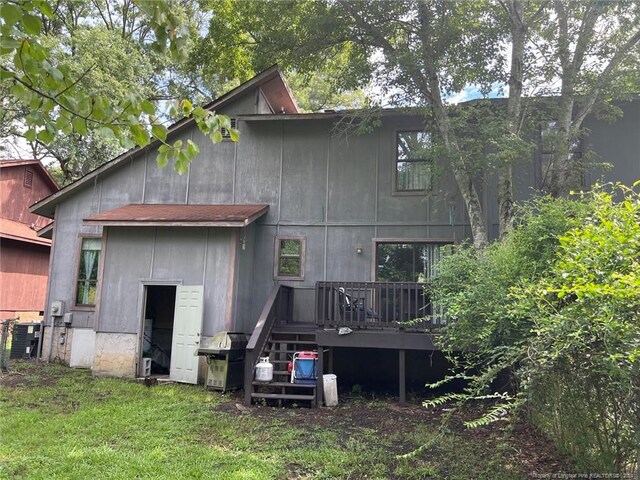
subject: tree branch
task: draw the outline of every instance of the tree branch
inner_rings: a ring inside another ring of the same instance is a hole
[[[578,129],[598,99],[601,91],[605,84],[610,80],[610,76],[615,68],[621,63],[626,55],[631,51],[634,46],[640,42],[640,28],[634,35],[629,38],[625,44],[618,49],[604,69],[600,74],[592,91],[587,95],[583,106],[578,110],[574,122]]]
[[[88,69],[80,75],[80,77],[73,82],[71,84],[55,95],[55,99],[56,98],[65,93],[76,85],[92,70],[98,65],[94,64]]]

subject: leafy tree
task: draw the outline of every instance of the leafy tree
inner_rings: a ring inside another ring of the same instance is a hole
[[[340,89],[331,73],[325,72],[318,72],[314,74],[302,74],[292,71],[287,74],[287,81],[301,110],[307,112],[315,112],[326,109],[360,109],[367,108],[371,103],[371,99],[360,89],[343,92]]]
[[[179,4],[141,0],[63,1],[54,3],[47,0],[16,1],[2,3],[0,84],[3,104],[3,134],[22,133],[36,152],[57,158],[66,180],[76,178],[93,165],[84,165],[84,158],[103,162],[122,149],[147,146],[152,142],[159,144],[158,164],[163,165],[173,160],[176,171],[184,172],[199,150],[192,141],[169,144],[161,102],[189,92],[189,81],[176,82],[193,32],[188,21],[190,3]],[[193,106],[190,101],[184,101],[170,112],[175,116],[193,117],[201,130],[215,141],[221,140],[220,128],[230,128],[229,119]]]
[[[531,334],[527,359],[522,373],[526,376],[526,390],[532,393],[533,405],[539,418],[560,441],[563,448],[579,458],[584,467],[604,471],[624,472],[634,464],[640,467],[640,192],[620,185],[614,192],[599,190],[588,196],[593,209],[583,223],[559,238],[560,245],[558,259],[551,271],[532,287],[513,292],[525,308],[531,308],[535,320]],[[558,402],[556,409],[546,411],[550,400]],[[555,389],[553,399],[543,393],[549,390],[550,385]],[[583,414],[588,421],[579,419]]]
[[[468,210],[475,244],[480,248],[487,243],[487,230],[470,158],[462,151],[444,99],[445,94],[459,91],[471,81],[488,89],[498,78],[501,63],[500,39],[504,36],[492,16],[486,12],[496,7],[480,2],[415,1],[389,2],[367,1],[360,2],[299,0],[276,2],[237,2],[229,0],[213,0],[207,3],[213,13],[207,41],[224,47],[229,53],[223,58],[212,58],[212,64],[220,71],[238,73],[250,67],[261,68],[274,61],[303,73],[312,72],[339,56],[345,59],[334,73],[335,82],[343,89],[352,89],[369,83],[372,78],[375,86],[392,95],[396,104],[425,106],[429,111],[439,144],[452,168]]]
[[[530,159],[530,139],[533,107],[524,96],[557,92],[552,87],[560,81],[561,109],[551,112],[546,104],[539,108],[561,125],[568,117],[571,121],[570,135],[557,135],[556,158],[570,158],[567,153],[578,134],[583,117],[615,93],[638,90],[637,75],[631,67],[637,59],[638,3],[624,0],[612,2],[570,2],[503,0],[496,3],[477,1],[450,2],[437,0],[369,1],[322,1],[300,0],[257,2],[210,0],[204,5],[212,11],[210,29],[201,48],[200,61],[229,76],[265,67],[275,61],[302,74],[314,71],[341,57],[343,61],[331,76],[337,87],[345,89],[371,84],[387,96],[394,105],[416,105],[424,108],[439,157],[451,166],[468,211],[475,245],[482,248],[487,242],[487,231],[479,195],[478,175],[494,169],[499,172],[499,212],[501,236],[510,229],[513,219],[513,199],[512,164]],[[469,114],[473,123],[465,123],[468,114],[447,104],[447,97],[469,85],[477,86],[485,95],[497,84],[509,84],[509,97],[505,111],[493,109],[491,123],[480,143],[465,141],[476,127],[475,114]],[[225,46],[223,56],[212,55],[205,47],[212,44]],[[490,154],[478,152],[477,145],[488,146]],[[566,187],[549,189],[556,195],[570,184],[565,180]]]
[[[579,157],[571,154],[572,145],[582,137],[582,124],[588,115],[609,105],[613,99],[635,94],[640,90],[640,48],[640,6],[637,2],[624,0],[583,2],[554,0],[546,18],[531,35],[532,50],[536,53],[538,64],[530,66],[532,77],[536,77],[545,84],[540,93],[559,94],[559,102],[548,105],[553,123],[554,155],[547,169],[544,188],[553,195],[560,195],[580,186],[579,179],[584,168]]]

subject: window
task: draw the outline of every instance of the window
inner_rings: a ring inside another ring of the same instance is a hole
[[[376,243],[376,280],[390,282],[414,282],[431,280],[435,274],[435,267],[442,255],[442,247],[451,244],[450,242],[381,241]]]
[[[282,280],[304,280],[305,237],[293,237],[277,236],[276,242],[274,278]]]
[[[98,275],[98,269],[101,246],[101,238],[82,238],[78,274],[77,276],[76,305],[81,306],[95,306],[96,298]]]
[[[397,132],[396,149],[395,192],[423,192],[431,188],[432,176],[432,162],[429,157],[429,152],[431,145],[431,134],[421,131],[403,131]]]
[[[24,174],[24,179],[23,183],[25,187],[30,188],[32,188],[33,182],[33,171],[29,169],[25,169]]]

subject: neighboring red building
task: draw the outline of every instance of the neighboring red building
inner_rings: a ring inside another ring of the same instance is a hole
[[[15,318],[25,321],[40,319],[44,309],[48,274],[51,240],[37,236],[38,230],[45,229],[51,220],[29,212],[29,206],[60,189],[38,160],[0,160],[0,319]]]

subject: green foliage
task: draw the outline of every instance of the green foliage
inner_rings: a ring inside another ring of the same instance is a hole
[[[363,109],[368,107],[371,101],[361,89],[350,90],[345,92],[342,92],[334,72],[329,69],[325,72],[319,72],[307,74],[302,74],[292,71],[287,73],[287,81],[292,91],[301,110],[305,112],[315,112],[325,109]]]
[[[588,196],[594,208],[583,224],[560,238],[559,258],[547,276],[535,285],[521,292],[536,314],[525,372],[528,390],[539,395],[553,383],[560,388],[560,394],[576,403],[576,412],[583,411],[590,421],[582,424],[580,430],[559,418],[556,424],[560,426],[558,435],[562,437],[572,428],[577,434],[563,445],[587,466],[623,471],[633,463],[632,456],[640,446],[640,196],[637,190],[620,186],[611,193],[604,190],[598,190]],[[542,408],[538,407],[538,414],[543,417]]]
[[[607,471],[626,472],[633,467],[640,439],[640,240],[640,196],[635,189],[619,186],[612,189],[598,188],[573,200],[540,199],[522,209],[515,230],[502,241],[480,252],[465,248],[443,259],[438,277],[434,280],[434,299],[446,308],[451,323],[443,331],[443,346],[451,355],[458,372],[434,386],[460,378],[468,380],[464,392],[443,399],[463,402],[474,399],[485,400],[501,389],[498,400],[480,419],[467,424],[474,427],[501,418],[508,412],[527,404],[539,424],[585,467]],[[429,405],[441,404],[442,399],[429,401]]]
[[[433,136],[434,156],[453,172],[466,205],[476,246],[482,248],[487,242],[487,226],[478,193],[483,187],[474,179],[499,171],[500,235],[511,227],[513,198],[511,165],[530,160],[536,110],[524,95],[563,94],[549,117],[562,123],[553,161],[549,163],[550,179],[541,186],[556,194],[565,191],[587,164],[586,157],[569,157],[570,146],[582,135],[581,123],[590,111],[618,96],[638,92],[638,20],[640,12],[635,1],[619,0],[609,2],[483,1],[408,0],[388,2],[373,0],[291,0],[250,2],[242,0],[208,0],[203,3],[212,13],[209,31],[196,48],[192,61],[195,70],[205,68],[221,80],[245,78],[275,62],[309,80],[314,91],[300,90],[305,104],[321,105],[336,91],[349,92],[359,88],[370,89],[373,105],[418,106],[428,110],[432,121],[424,126]],[[472,85],[484,96],[510,83],[510,100],[503,111],[480,104],[451,109],[446,99]],[[340,131],[360,133],[367,130],[360,118],[343,120]],[[518,56],[506,47],[520,45]]]
[[[82,1],[53,3],[47,0],[3,2],[0,14],[2,20],[1,35],[0,89],[3,93],[3,103],[13,115],[3,114],[3,130],[6,125],[23,127],[22,136],[37,149],[44,148],[46,153],[58,160],[67,179],[72,179],[89,170],[83,161],[87,154],[96,162],[104,162],[117,152],[135,147],[145,147],[151,143],[167,147],[159,164],[173,160],[176,171],[183,173],[198,151],[186,143],[179,148],[166,142],[166,122],[161,101],[166,99],[172,85],[159,87],[164,68],[171,67],[175,71],[184,59],[192,29],[184,14],[186,10],[170,1],[138,1],[119,4]],[[190,107],[191,103],[182,101],[179,116],[193,117],[203,133],[217,138],[225,120],[216,116],[214,112],[199,112]],[[231,137],[238,139],[236,130]]]
[[[433,284],[436,301],[446,306],[448,317],[455,319],[445,329],[447,346],[453,350],[462,350],[483,348],[490,349],[500,345],[512,345],[527,337],[531,324],[531,317],[521,310],[518,299],[508,294],[513,287],[530,284],[542,275],[552,265],[559,242],[558,237],[581,222],[586,213],[585,207],[580,203],[545,197],[523,206],[519,211],[516,230],[502,242],[492,244],[481,252],[463,245],[455,254],[443,257]]]

